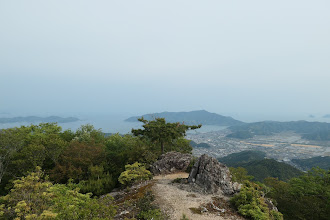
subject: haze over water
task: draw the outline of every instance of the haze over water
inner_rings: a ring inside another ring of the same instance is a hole
[[[243,1],[188,0],[178,1],[110,1],[106,0],[92,1],[84,0],[58,1],[29,0],[31,1],[1,1],[0,6],[0,112],[6,115],[23,116],[31,115],[44,116],[56,115],[61,116],[75,116],[102,128],[108,132],[113,132],[116,125],[119,132],[129,124],[121,124],[120,120],[130,116],[167,111],[177,112],[203,109],[247,122],[265,120],[327,120],[321,117],[330,113],[329,87],[330,77],[330,0],[297,0],[287,1],[281,0],[272,2],[259,0]],[[308,118],[311,113],[316,118]]]

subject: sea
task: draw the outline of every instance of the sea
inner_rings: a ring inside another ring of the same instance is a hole
[[[74,131],[83,125],[89,124],[93,125],[97,129],[101,129],[102,132],[106,133],[110,133],[129,134],[133,128],[135,129],[143,127],[141,122],[126,122],[125,119],[137,115],[125,114],[109,114],[105,113],[71,114],[54,114],[45,115],[31,114],[27,115],[6,113],[0,113],[0,118],[14,117],[23,116],[39,116],[41,117],[54,116],[54,115],[62,117],[75,117],[79,118],[79,121],[67,123],[59,123],[58,125],[64,130],[70,129]],[[321,114],[319,115],[293,114],[288,115],[260,114],[255,114],[251,113],[247,114],[237,113],[230,114],[223,114],[245,122],[253,122],[269,120],[278,121],[295,121],[300,120],[313,121],[326,122],[330,123],[330,118],[323,118]],[[227,127],[221,126],[205,125],[199,129],[191,132],[205,133],[206,132],[222,130]],[[14,127],[27,126],[32,123],[20,122],[22,123],[10,123],[0,124],[0,129],[10,128]]]

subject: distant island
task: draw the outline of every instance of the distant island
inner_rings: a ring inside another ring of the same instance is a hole
[[[330,114],[327,114],[322,117],[324,118],[330,118]]]
[[[33,123],[39,122],[48,123],[55,123],[53,122],[62,123],[67,123],[79,121],[79,119],[74,117],[70,117],[64,118],[57,116],[42,117],[34,116],[29,116],[25,117],[20,117],[4,118],[0,118],[0,122],[1,124],[10,123],[18,123],[22,122]]]
[[[195,125],[199,124],[206,125],[229,126],[236,126],[245,124],[244,122],[233,119],[232,117],[224,116],[215,113],[211,113],[207,111],[203,110],[197,110],[199,111],[181,112],[167,112],[147,114],[141,116],[137,116],[131,117],[125,120],[127,122],[137,122],[139,117],[143,117],[147,120],[152,120],[156,118],[164,118],[169,122],[182,122],[188,125]]]

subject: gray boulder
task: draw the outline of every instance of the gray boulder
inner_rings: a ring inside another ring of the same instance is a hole
[[[202,188],[205,192],[210,193],[222,193],[228,195],[234,194],[240,190],[241,185],[237,183],[233,183],[231,180],[231,175],[229,169],[223,164],[219,162],[214,158],[204,154],[199,159],[194,165],[189,175],[188,179],[188,183],[192,183],[197,185]]]
[[[151,171],[154,175],[167,174],[183,171],[183,172],[186,171],[187,167],[189,166],[190,162],[192,159],[192,155],[190,154],[184,154],[177,152],[168,152],[168,153],[161,155],[160,159],[153,164],[150,169]]]

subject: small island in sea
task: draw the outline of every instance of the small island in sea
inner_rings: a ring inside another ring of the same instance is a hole
[[[156,118],[164,118],[169,122],[183,122],[188,125],[195,125],[199,124],[206,125],[229,126],[236,126],[241,125],[246,123],[234,119],[234,118],[227,116],[223,116],[215,113],[211,113],[207,111],[203,110],[196,110],[198,111],[182,112],[167,112],[147,114],[141,116],[137,116],[131,117],[125,120],[127,122],[137,122],[139,117],[144,117],[144,119],[148,120],[152,120]]]
[[[65,118],[57,116],[42,117],[34,116],[27,116],[25,117],[20,117],[4,118],[0,118],[0,124],[11,123],[19,123],[23,122],[32,123],[40,122],[47,123],[55,123],[53,122],[62,123],[67,123],[79,121],[79,119],[74,117],[67,117]]]

